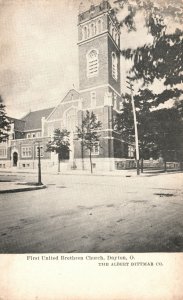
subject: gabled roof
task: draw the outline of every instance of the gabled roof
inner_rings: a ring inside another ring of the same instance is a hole
[[[74,89],[73,89],[69,90],[69,91],[66,95],[61,102],[61,103],[70,101],[75,100],[77,100],[80,96],[79,92],[78,92]]]
[[[49,108],[47,109],[40,110],[36,111],[33,111],[29,113],[24,117],[21,120],[25,122],[24,132],[25,131],[33,130],[40,129],[41,129],[41,121],[42,117],[48,118],[47,117],[50,115],[54,108]]]
[[[61,107],[63,107],[62,105],[67,103],[68,102],[74,101],[79,99],[80,98],[80,94],[74,89],[70,89],[72,90],[69,90],[65,97],[61,100],[59,104],[54,108],[48,119],[53,118],[59,119],[60,118],[59,111]]]
[[[10,123],[14,123],[14,130],[16,131],[20,131],[20,132],[24,131],[25,125],[25,121],[11,117],[7,117],[10,122]]]
[[[80,95],[75,89],[71,89],[62,100],[58,106],[56,107],[44,109],[36,111],[29,112],[28,114],[21,119],[9,118],[10,121],[14,123],[15,132],[16,131],[28,131],[41,129],[42,125],[42,124],[41,120],[44,116],[46,120],[60,105],[60,104],[65,103],[79,99]]]

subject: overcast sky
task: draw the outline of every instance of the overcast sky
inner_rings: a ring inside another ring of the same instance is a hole
[[[16,117],[21,117],[30,110],[40,109],[57,105],[63,97],[73,86],[78,90],[78,68],[77,29],[77,17],[81,0],[0,0],[0,92],[6,104],[8,115]],[[152,40],[147,34],[147,30],[143,26],[141,17],[137,21],[140,39],[133,32],[130,36],[122,34],[122,44],[126,47],[146,41]],[[91,5],[91,0],[84,0],[84,7]],[[127,69],[128,65],[123,61],[123,70]],[[100,1],[94,0],[95,4]]]

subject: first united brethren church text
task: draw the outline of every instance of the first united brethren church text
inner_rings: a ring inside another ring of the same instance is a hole
[[[27,260],[32,261],[42,260],[45,261],[50,260],[48,261],[63,260],[85,260],[83,259],[90,260],[103,260],[105,259],[102,255],[98,256],[92,256],[88,255],[82,256],[66,256],[60,255],[62,256],[57,255],[51,256],[53,255],[35,255],[37,256],[28,255],[27,258]]]

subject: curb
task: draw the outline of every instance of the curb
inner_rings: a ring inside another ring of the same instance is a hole
[[[183,171],[182,170],[178,170],[172,171],[174,170],[169,170],[166,172],[146,172],[142,173],[139,175],[137,175],[135,170],[132,171],[124,170],[124,173],[113,173],[113,171],[112,171],[108,173],[103,173],[105,174],[99,173],[77,173],[73,172],[73,173],[61,171],[60,173],[56,172],[42,172],[42,174],[47,175],[51,175],[55,176],[62,175],[69,176],[67,175],[84,176],[99,176],[118,177],[138,177],[136,178],[145,177],[149,177],[161,175],[166,175],[170,174],[183,173]],[[0,169],[0,175],[6,174],[10,175],[27,174],[35,174],[34,172],[18,171],[20,172],[6,171],[1,171]],[[126,171],[126,175],[125,173]]]
[[[72,175],[79,176],[88,176],[92,177],[94,176],[109,177],[133,177],[137,175],[135,174],[110,174],[111,173],[107,174],[103,174],[91,173],[93,174],[89,173],[65,173],[59,172],[61,173],[57,173],[53,175],[63,175],[68,176]]]
[[[3,190],[0,190],[0,194],[10,193],[21,192],[28,191],[32,191],[41,189],[45,189],[47,186],[45,185],[41,185],[43,186],[33,186],[22,188]]]

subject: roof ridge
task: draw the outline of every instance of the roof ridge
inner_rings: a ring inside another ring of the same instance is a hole
[[[31,111],[28,113],[23,117],[20,119],[22,120],[28,116],[29,115],[36,112],[39,112],[47,110],[52,110],[56,107],[49,107],[51,108],[46,108],[33,111]]]
[[[20,120],[22,120],[22,122],[24,118],[28,116],[31,112],[29,112],[25,114]]]
[[[21,119],[22,118],[17,118],[9,116],[7,116],[7,118],[19,121],[25,122],[27,122]]]
[[[56,107],[49,107],[51,108],[46,108],[35,110],[28,113],[31,113],[37,112],[45,110],[54,109]]]
[[[55,106],[53,110],[47,118],[48,120],[54,112],[55,112],[58,107],[59,107],[60,103],[62,103],[67,96],[71,91],[74,91],[80,95],[80,93],[74,88],[73,88],[69,90],[62,99],[63,100],[59,100],[61,101]]]
[[[72,88],[73,89],[70,89],[59,103],[58,105],[64,100],[71,91],[74,91],[79,94],[79,93],[76,89]]]

